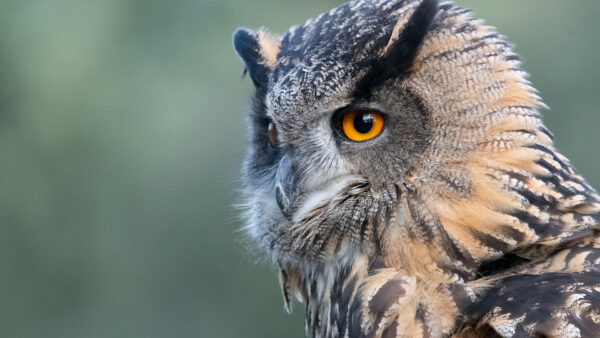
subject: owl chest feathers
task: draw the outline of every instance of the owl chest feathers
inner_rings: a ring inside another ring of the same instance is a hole
[[[532,260],[518,260],[516,264],[503,266],[501,261],[486,276],[469,280],[435,281],[423,276],[417,276],[399,268],[386,267],[380,260],[358,255],[352,262],[340,262],[314,268],[280,270],[280,281],[287,306],[290,311],[290,295],[295,294],[306,305],[306,331],[308,336],[320,337],[486,337],[491,334],[512,337],[518,333],[528,335],[569,336],[565,330],[570,325],[577,325],[581,337],[594,337],[600,328],[597,293],[600,288],[600,236],[594,234],[576,241],[544,257]]]
[[[399,336],[416,337],[440,337],[449,335],[456,326],[460,311],[464,309],[476,295],[463,284],[459,283],[439,284],[401,272],[396,269],[386,268],[379,263],[362,256],[350,265],[322,270],[318,273],[303,277],[289,275],[290,271],[283,272],[284,278],[280,280],[285,294],[293,290],[299,294],[302,301],[306,302],[306,327],[307,335],[315,337],[395,337]],[[298,278],[300,289],[295,289],[288,283],[293,283],[289,279]]]

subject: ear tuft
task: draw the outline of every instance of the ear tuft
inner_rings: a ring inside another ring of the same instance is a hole
[[[238,28],[233,35],[233,48],[241,59],[256,88],[265,87],[268,83],[268,77],[275,67],[276,63],[276,59],[279,52],[279,39],[261,30],[257,32],[244,28]]]
[[[356,85],[355,96],[365,98],[370,96],[372,89],[378,87],[388,79],[397,78],[405,78],[411,71],[414,60],[431,26],[438,11],[439,0],[422,0],[418,5],[406,23],[401,27],[398,26],[394,27],[390,41],[386,47],[383,55],[377,60],[369,71]]]

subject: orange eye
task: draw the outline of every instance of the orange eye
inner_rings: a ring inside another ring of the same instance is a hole
[[[277,148],[279,144],[278,139],[278,135],[276,127],[274,123],[273,122],[269,122],[268,127],[268,136],[271,146],[274,146],[272,147]]]
[[[366,110],[368,111],[351,111],[344,114],[342,122],[342,128],[346,137],[353,141],[359,142],[368,140],[373,138],[380,134],[383,128],[384,123],[384,119],[382,114],[376,111]]]

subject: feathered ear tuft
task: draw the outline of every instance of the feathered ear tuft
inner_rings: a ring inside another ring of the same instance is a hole
[[[375,61],[368,73],[360,80],[357,86],[355,95],[359,97],[369,97],[373,88],[381,85],[387,80],[393,78],[405,78],[410,72],[415,58],[431,26],[438,11],[439,0],[422,0],[416,8],[411,16],[403,27],[394,27],[389,45],[385,48],[385,53],[382,57]],[[399,36],[394,36],[396,31],[398,31]]]
[[[268,83],[268,76],[275,68],[280,47],[280,41],[277,37],[272,36],[263,30],[257,32],[244,28],[238,28],[233,35],[233,45],[234,49],[242,61],[256,88],[266,87]]]

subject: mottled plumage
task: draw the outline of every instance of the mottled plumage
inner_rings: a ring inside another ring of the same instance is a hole
[[[251,116],[252,142],[244,167],[248,233],[276,265],[287,311],[295,297],[306,304],[306,333],[316,337],[600,337],[600,197],[553,146],[552,136],[541,121],[540,110],[545,107],[527,79],[519,60],[503,37],[456,5],[428,0],[352,1],[295,27],[279,38],[262,31],[239,30],[234,35],[234,45],[256,88]],[[338,121],[347,111],[381,111],[386,125],[378,136],[363,142],[351,142],[340,130]]]

